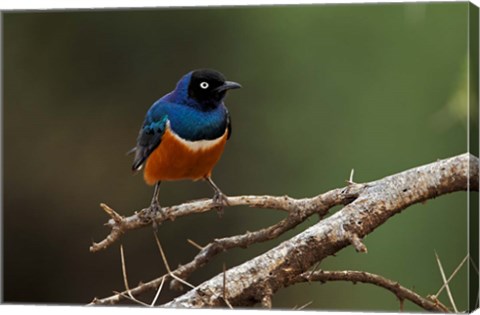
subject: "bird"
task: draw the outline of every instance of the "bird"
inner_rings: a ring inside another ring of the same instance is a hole
[[[151,203],[147,209],[152,217],[162,212],[159,200],[160,183],[164,181],[187,180],[206,180],[214,191],[213,202],[221,215],[224,205],[228,205],[228,199],[212,179],[212,171],[223,153],[225,145],[232,133],[232,126],[229,112],[224,103],[227,91],[242,88],[239,83],[227,80],[223,74],[213,69],[199,69],[188,72],[177,83],[175,89],[154,102],[147,112],[137,138],[136,145],[130,152],[135,153],[132,166],[132,172],[138,172],[142,169],[145,182],[149,185],[155,186]]]

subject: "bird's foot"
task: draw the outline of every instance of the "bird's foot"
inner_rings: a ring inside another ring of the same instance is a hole
[[[150,206],[143,211],[145,211],[143,217],[147,220],[152,222],[152,227],[156,230],[158,226],[157,219],[158,216],[162,217],[166,216],[162,208],[158,202],[159,201],[153,201]]]
[[[223,216],[224,211],[224,207],[229,205],[227,196],[221,192],[216,192],[213,197],[213,202],[215,206],[215,210],[216,210],[219,217],[220,218],[224,217]]]

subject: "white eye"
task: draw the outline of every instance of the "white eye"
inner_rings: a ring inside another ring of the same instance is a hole
[[[202,82],[201,81],[200,86],[202,89],[207,89],[209,86],[210,85],[206,82]]]

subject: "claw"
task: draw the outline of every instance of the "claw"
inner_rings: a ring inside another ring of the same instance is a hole
[[[158,201],[153,201],[149,207],[145,209],[145,213],[144,217],[148,220],[152,222],[152,225],[155,230],[157,230],[158,225],[156,221],[157,216],[160,215],[162,218],[166,215],[163,210]]]
[[[223,216],[224,210],[224,206],[228,206],[229,205],[227,196],[221,192],[217,191],[214,195],[213,198],[213,202],[215,205],[215,210],[216,210],[219,217],[220,218],[224,217]]]
[[[206,176],[204,179],[208,182],[213,189],[214,191],[213,202],[217,211],[217,213],[220,219],[223,215],[223,207],[229,205],[227,196],[224,194],[222,192],[218,187],[213,181],[210,176]]]
[[[227,206],[229,205],[228,201],[228,197],[224,194],[221,192],[216,192],[213,197],[213,201],[216,205],[221,206]]]

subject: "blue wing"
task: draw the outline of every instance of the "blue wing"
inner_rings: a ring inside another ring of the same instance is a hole
[[[138,135],[136,147],[129,152],[135,152],[135,157],[131,170],[138,171],[149,156],[161,142],[168,120],[173,131],[182,138],[191,141],[216,139],[224,133],[226,127],[229,139],[232,131],[230,116],[225,106],[219,106],[216,110],[208,112],[204,112],[188,106],[183,106],[165,101],[163,98],[154,103],[147,113],[144,123]]]
[[[168,116],[164,114],[156,119],[151,118],[151,116],[147,114],[147,116],[137,138],[137,145],[133,150],[135,151],[135,155],[134,160],[132,166],[132,170],[136,171],[140,170],[143,164],[148,157],[160,143],[164,133],[165,133]]]

